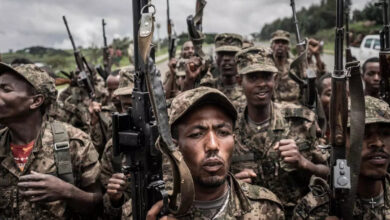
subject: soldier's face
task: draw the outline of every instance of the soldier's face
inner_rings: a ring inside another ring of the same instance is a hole
[[[219,52],[218,55],[218,63],[217,63],[220,74],[224,76],[231,77],[236,76],[237,74],[237,70],[236,63],[234,59],[236,53],[234,52]]]
[[[113,92],[118,88],[119,84],[119,75],[115,76],[109,75],[107,78],[107,88],[109,95],[109,99],[115,104],[119,104],[120,102],[118,97],[117,96],[113,96]]]
[[[363,75],[363,78],[365,82],[366,89],[370,90],[378,91],[380,86],[381,77],[380,73],[380,69],[379,62],[370,62],[366,64],[365,71]]]
[[[132,96],[130,95],[120,95],[119,97],[122,108],[122,109],[125,113],[128,109],[129,108],[132,106]]]
[[[232,119],[216,106],[212,105],[205,105],[189,113],[178,125],[178,138],[177,143],[190,170],[196,187],[201,187],[212,188],[220,186],[225,183],[226,177],[228,173],[234,144],[233,125]]]
[[[194,55],[194,47],[192,41],[188,41],[183,44],[182,53],[182,57],[187,59]]]
[[[0,122],[6,124],[13,121],[13,120],[22,118],[25,114],[26,116],[30,110],[30,106],[34,103],[33,94],[33,87],[26,81],[20,77],[12,73],[5,72],[5,73],[0,74]]]
[[[320,93],[320,97],[325,113],[327,118],[329,118],[329,110],[331,94],[331,78],[325,78],[322,83],[323,89],[321,95]]]
[[[268,105],[271,101],[275,84],[275,74],[271,72],[255,72],[244,75],[244,76],[241,84],[248,103],[248,105],[257,106],[264,106]]]
[[[381,179],[385,176],[387,172],[387,168],[390,162],[390,125],[380,124],[371,124],[365,126],[365,134],[361,154],[361,165],[360,176],[362,177],[376,180]]]
[[[273,49],[274,56],[279,57],[287,57],[287,56],[289,49],[289,45],[288,41],[284,40],[275,40],[271,45],[272,51]]]

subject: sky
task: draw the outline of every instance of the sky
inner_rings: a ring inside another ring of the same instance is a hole
[[[106,22],[106,35],[109,43],[115,38],[128,36],[132,39],[132,0],[126,0],[8,0],[0,0],[0,12],[2,19],[0,19],[0,52],[7,52],[11,49],[16,50],[32,46],[43,46],[69,50],[71,46],[62,18],[65,14],[76,44],[85,47],[94,45],[102,46],[103,42],[101,21],[103,17]],[[290,0],[207,0],[203,21],[203,31],[220,33],[227,32],[239,33],[245,36],[251,33],[260,31],[263,24],[271,22],[277,18],[291,16]],[[196,0],[170,0],[170,16],[174,23],[176,32],[181,33],[187,31],[186,20],[187,16],[194,13]],[[151,0],[156,7],[156,23],[160,24],[161,28],[155,32],[155,37],[163,38],[167,36],[167,27],[166,0]],[[303,7],[307,7],[313,4],[319,4],[320,0],[296,0],[297,11]],[[368,0],[352,0],[354,8],[362,9]]]

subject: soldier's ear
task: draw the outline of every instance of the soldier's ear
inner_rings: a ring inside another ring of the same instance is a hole
[[[30,109],[33,110],[40,108],[43,104],[45,100],[45,97],[41,94],[37,94],[39,95],[35,95],[32,97],[33,101],[31,105],[30,104]]]

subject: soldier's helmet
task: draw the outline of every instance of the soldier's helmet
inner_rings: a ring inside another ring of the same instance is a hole
[[[389,105],[385,102],[379,99],[369,96],[365,96],[365,124],[372,124],[379,123],[390,124],[390,109]],[[349,109],[348,126],[349,127],[350,125],[350,110],[351,106],[349,103],[348,111]]]
[[[277,73],[278,71],[272,58],[272,50],[268,48],[258,47],[251,47],[244,50],[243,50],[236,54],[235,59],[236,60],[238,73],[242,75],[248,74],[254,72],[270,72]]]
[[[234,106],[230,101],[223,93],[216,89],[208,87],[199,87],[194,89],[185,91],[181,93],[173,99],[171,104],[170,113],[169,123],[171,126],[184,116],[187,113],[195,109],[200,106],[207,104],[211,104],[219,106],[229,116],[233,119],[233,123],[235,123],[237,116],[237,112]]]
[[[129,67],[124,67],[119,71],[119,75],[120,75],[118,88],[114,91],[113,95],[115,96],[126,95],[131,95],[134,88],[134,67],[132,66],[127,66]]]
[[[276,40],[282,40],[287,41],[288,44],[290,41],[290,33],[286,31],[282,30],[278,30],[274,32],[273,31],[271,38],[271,43],[272,43]]]
[[[241,50],[242,48],[243,43],[243,39],[241,35],[230,33],[222,33],[224,34],[220,34],[216,35],[215,40],[215,51],[218,52],[237,52]]]
[[[56,102],[57,96],[57,92],[54,80],[47,72],[33,64],[23,64],[13,67],[4,63],[0,63],[0,74],[6,72],[13,73],[18,75],[27,81],[35,90],[35,94],[41,94],[44,96],[45,100],[43,104],[44,108],[48,108]]]

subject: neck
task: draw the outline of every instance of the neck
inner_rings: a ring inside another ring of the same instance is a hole
[[[228,183],[226,180],[223,185],[216,187],[218,188],[208,188],[195,184],[195,200],[202,201],[211,201],[219,198],[224,195],[224,194],[228,189]]]
[[[370,179],[365,177],[359,176],[359,179],[357,191],[358,195],[362,198],[367,199],[375,197],[379,195],[383,192],[383,184],[382,180]]]
[[[248,115],[252,121],[257,122],[255,123],[260,123],[266,120],[270,117],[271,111],[271,103],[270,101],[267,105],[261,106],[253,106],[248,103]]]
[[[280,65],[284,64],[287,60],[288,59],[284,56],[280,56],[274,55],[274,59],[276,64],[279,65]]]
[[[230,86],[234,85],[236,84],[236,80],[235,76],[226,76],[222,75],[222,81],[223,85]]]
[[[41,128],[42,121],[42,117],[41,112],[37,111],[32,114],[22,119],[17,119],[11,120],[13,121],[8,124],[4,124],[9,128],[10,132],[11,142],[14,144],[19,145],[23,145],[27,144],[36,139]]]
[[[375,89],[372,89],[366,88],[366,95],[368,95],[374,97],[379,98],[379,91]]]

